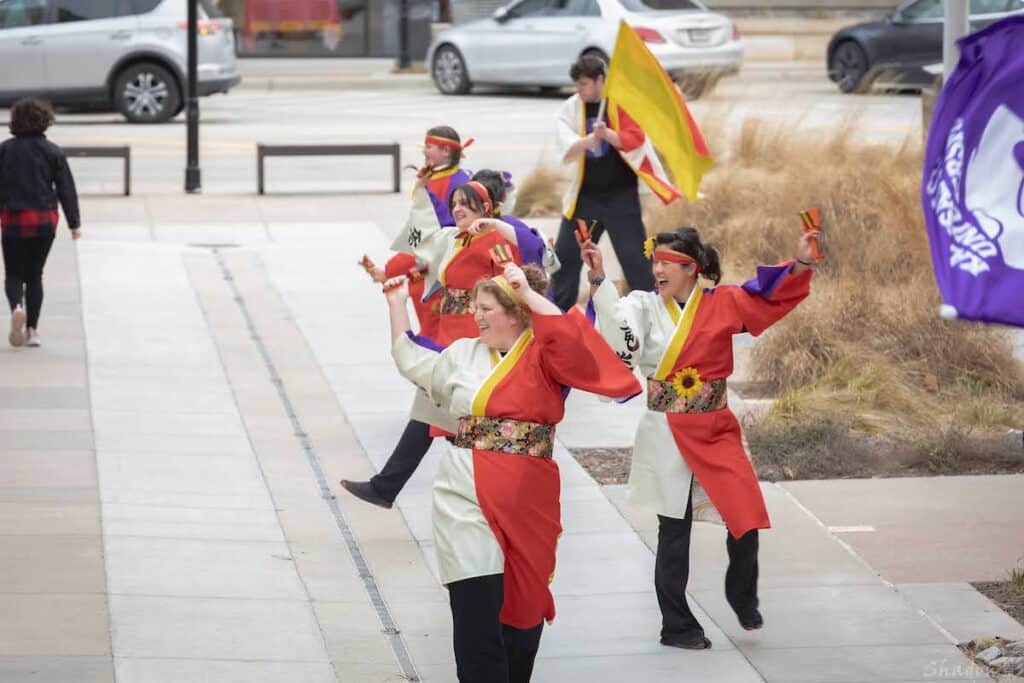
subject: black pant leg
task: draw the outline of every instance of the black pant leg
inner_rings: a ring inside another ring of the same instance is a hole
[[[642,218],[642,212],[637,191],[619,194],[613,197],[605,215],[601,219],[607,227],[614,251],[619,261],[630,290],[650,291],[654,289],[654,279],[650,260],[644,255],[643,244],[647,237]]]
[[[555,242],[555,252],[561,264],[560,269],[551,276],[551,294],[554,301],[563,311],[567,310],[577,303],[579,295],[579,281],[582,264],[579,247],[574,234],[575,226],[573,222],[563,217],[560,226]]]
[[[659,527],[655,569],[655,589],[662,616],[662,637],[676,637],[686,640],[694,640],[703,636],[703,629],[689,608],[685,593],[688,581],[690,540],[692,528],[692,497],[683,519],[673,518],[658,515]]]
[[[25,257],[25,247],[23,238],[11,236],[2,236],[2,247],[4,266],[4,288],[11,312],[24,301],[24,284],[23,272]]]
[[[737,614],[742,616],[748,614],[759,606],[757,594],[759,538],[758,529],[752,529],[737,540],[727,533],[726,543],[729,559],[729,564],[725,578],[725,589],[727,600]]]
[[[37,328],[43,300],[43,284],[42,279],[44,267],[55,236],[50,236],[30,238],[26,240],[26,261],[23,272],[25,284],[25,297],[28,328]]]
[[[380,472],[369,480],[378,494],[393,503],[399,493],[413,474],[432,444],[432,438],[429,433],[429,424],[410,419],[397,445]]]
[[[508,625],[502,626],[509,673],[509,683],[529,683],[532,673],[544,625],[543,621],[535,627],[530,629],[518,629]]]
[[[456,581],[447,585],[453,618],[453,640],[459,683],[509,683],[509,668],[503,637],[503,627],[499,619],[503,603],[504,585],[503,573]]]

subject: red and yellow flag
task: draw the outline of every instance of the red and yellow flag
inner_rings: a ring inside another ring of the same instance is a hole
[[[695,202],[702,177],[714,162],[701,133],[675,83],[636,33],[626,22],[621,21],[604,91],[610,105],[618,105],[641,127],[649,140],[662,156],[676,186],[691,201]]]

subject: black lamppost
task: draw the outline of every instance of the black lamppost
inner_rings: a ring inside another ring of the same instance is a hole
[[[199,165],[199,111],[197,93],[197,47],[198,25],[197,10],[198,0],[187,0],[188,7],[187,24],[187,83],[186,116],[187,138],[187,164],[185,172],[185,192],[190,193],[196,193],[201,191],[201,173]]]
[[[398,69],[406,69],[410,67],[409,44],[409,0],[399,0],[399,46]]]

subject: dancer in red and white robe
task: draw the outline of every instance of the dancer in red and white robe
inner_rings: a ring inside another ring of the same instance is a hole
[[[757,277],[739,286],[698,287],[697,278],[702,275],[717,284],[721,276],[718,255],[714,248],[702,243],[696,229],[684,228],[648,239],[647,251],[652,257],[658,292],[633,292],[622,298],[604,275],[600,252],[589,240],[582,245],[583,257],[591,269],[592,303],[600,333],[630,367],[638,368],[647,379],[647,409],[640,421],[634,447],[630,478],[631,501],[654,508],[660,518],[655,583],[663,618],[662,644],[701,650],[711,645],[686,603],[685,590],[688,577],[690,532],[693,519],[723,518],[728,530],[729,568],[726,575],[726,596],[745,629],[759,629],[764,622],[757,608],[758,529],[769,528],[769,520],[757,478],[743,447],[739,422],[727,406],[727,378],[733,371],[732,336],[742,332],[758,335],[789,312],[810,293],[812,253],[809,243],[818,232],[805,233],[799,243],[795,260],[776,266],[758,268]]]
[[[639,394],[641,386],[578,309],[564,315],[542,293],[547,283],[541,270],[528,265],[529,277],[511,263],[500,276],[480,282],[472,292],[480,338],[458,340],[439,352],[409,333],[408,316],[402,286],[388,291],[393,339],[393,356],[401,373],[429,394],[432,400],[459,417],[457,431],[440,465],[433,488],[433,528],[441,580],[449,589],[454,625],[454,643],[459,679],[463,683],[528,682],[544,621],[552,621],[556,611],[549,586],[555,570],[555,548],[560,531],[559,470],[553,458],[554,426],[563,418],[565,394],[571,387],[615,398]]]

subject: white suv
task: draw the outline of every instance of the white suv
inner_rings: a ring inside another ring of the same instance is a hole
[[[48,99],[55,105],[99,106],[118,110],[131,122],[148,123],[167,121],[183,109],[187,55],[187,0],[0,0],[0,105],[9,104],[26,95]],[[198,95],[225,93],[241,81],[235,56],[232,21],[221,16],[208,0],[200,0],[198,47]]]

